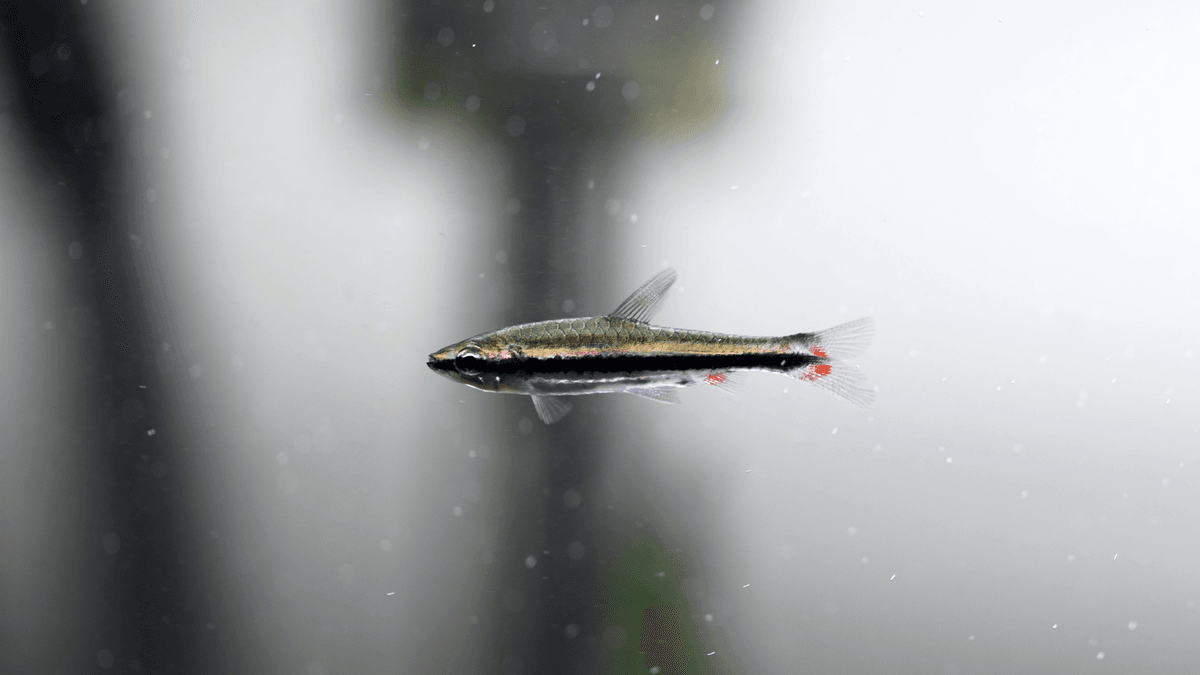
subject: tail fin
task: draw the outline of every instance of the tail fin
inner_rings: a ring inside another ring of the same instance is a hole
[[[858,356],[865,352],[871,341],[874,325],[873,318],[863,317],[817,333],[802,333],[789,337],[799,346],[806,347],[809,352],[822,358],[839,359],[846,359]]]
[[[855,366],[838,360],[852,358],[863,353],[869,345],[873,331],[874,321],[869,317],[863,317],[817,333],[803,333],[790,336],[796,351],[810,354],[819,358],[818,362],[809,364],[788,373],[792,377],[814,384],[860,407],[869,407],[874,399],[875,392],[866,386],[865,379]]]

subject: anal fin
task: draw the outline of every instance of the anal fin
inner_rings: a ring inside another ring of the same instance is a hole
[[[537,413],[540,419],[546,424],[552,424],[560,420],[570,412],[573,406],[570,402],[565,401],[558,397],[538,395],[531,395]]]
[[[672,387],[628,387],[622,390],[625,393],[636,395],[663,403],[676,404],[680,402],[676,388]]]
[[[717,371],[698,376],[696,381],[707,385],[714,386],[729,393],[738,394],[744,390],[744,381],[743,377],[744,373],[737,372]]]

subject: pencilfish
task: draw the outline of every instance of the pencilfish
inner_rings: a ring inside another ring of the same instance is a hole
[[[813,384],[864,408],[875,398],[855,366],[845,361],[862,353],[869,344],[873,326],[872,318],[861,318],[824,331],[775,337],[754,337],[663,327],[649,324],[678,275],[667,268],[641,286],[607,316],[551,320],[517,325],[486,333],[452,344],[430,355],[428,366],[440,375],[483,391],[530,395],[539,418],[548,425],[558,421],[572,409],[567,396],[602,393],[627,393],[666,403],[678,403],[677,390],[701,383],[736,392],[739,372],[756,370],[780,373]]]

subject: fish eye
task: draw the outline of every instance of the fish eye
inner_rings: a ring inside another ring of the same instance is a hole
[[[464,349],[457,353],[455,359],[455,367],[461,372],[477,372],[485,365],[485,360],[480,352],[472,349]]]

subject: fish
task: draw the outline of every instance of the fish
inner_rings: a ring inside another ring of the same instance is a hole
[[[756,337],[663,327],[649,323],[664,301],[678,274],[668,267],[646,282],[608,315],[550,320],[516,325],[471,337],[429,354],[427,366],[440,375],[485,392],[530,395],[539,418],[548,425],[559,421],[571,411],[570,396],[605,393],[625,393],[664,403],[679,403],[678,390],[695,385],[707,385],[733,392],[739,390],[742,371],[765,371],[778,373],[816,385],[860,407],[869,407],[875,397],[856,366],[846,361],[867,351],[873,331],[873,320],[867,316],[818,332],[772,337]]]

